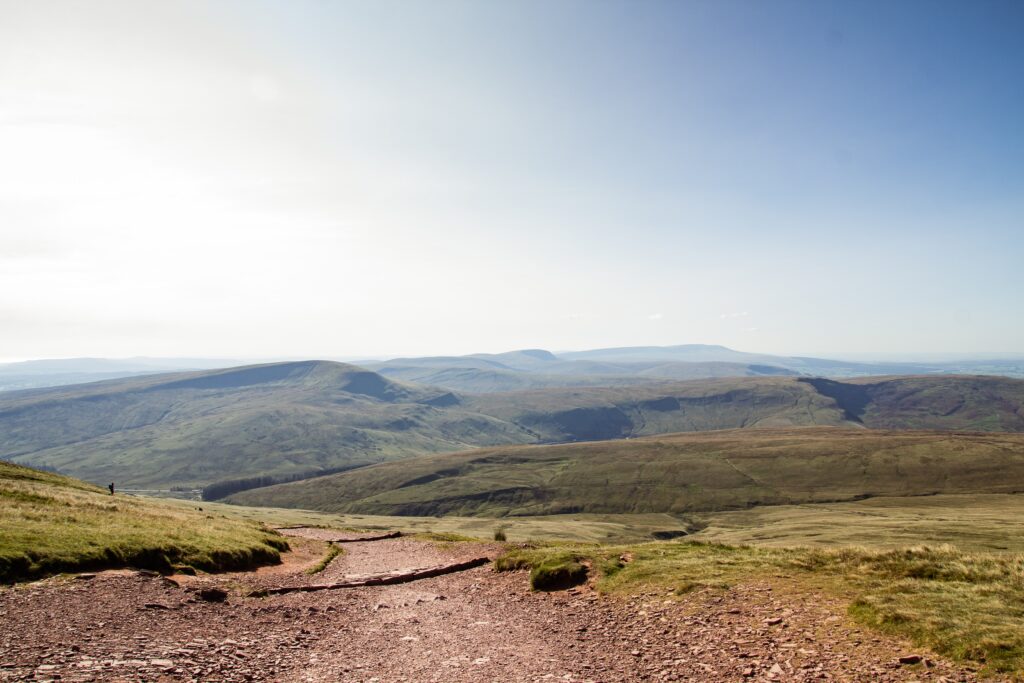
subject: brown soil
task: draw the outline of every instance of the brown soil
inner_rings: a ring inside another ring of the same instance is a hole
[[[587,681],[974,681],[975,674],[930,655],[916,666],[900,665],[897,658],[918,652],[901,642],[857,628],[846,621],[842,603],[822,596],[791,593],[763,583],[736,586],[725,592],[700,592],[677,598],[660,593],[626,598],[599,596],[588,588],[549,594],[529,592],[525,573],[497,573],[486,567],[400,585],[291,594],[267,598],[243,598],[249,590],[287,583],[330,583],[361,575],[444,564],[497,551],[495,544],[434,544],[405,538],[349,544],[324,572],[311,577],[304,572],[323,555],[325,544],[299,541],[299,551],[275,571],[195,577],[181,583],[133,572],[103,572],[90,579],[55,578],[0,591],[0,680],[123,681],[354,681],[364,682]],[[226,603],[205,602],[197,590],[213,584],[231,593]]]

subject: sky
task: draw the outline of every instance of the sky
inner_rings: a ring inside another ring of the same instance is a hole
[[[824,355],[1024,352],[1024,4],[1019,1],[574,1],[281,2],[37,2],[0,0],[0,360],[87,356],[364,357],[704,343],[757,352]]]

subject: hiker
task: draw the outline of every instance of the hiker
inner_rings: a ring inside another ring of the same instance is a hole
[[[108,487],[110,492],[110,495],[114,496],[115,487],[115,483],[111,482]]]

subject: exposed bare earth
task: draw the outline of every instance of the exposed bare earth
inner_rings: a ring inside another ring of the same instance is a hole
[[[321,530],[292,530],[298,549],[277,570],[171,580],[127,571],[103,572],[90,579],[52,579],[0,591],[0,680],[242,681],[257,680],[308,681],[739,681],[743,680],[972,681],[973,673],[847,623],[842,602],[819,595],[799,594],[764,582],[741,585],[724,592],[697,592],[678,598],[659,593],[627,598],[599,596],[587,587],[561,593],[531,594],[524,573],[499,574],[486,567],[400,585],[291,594],[267,598],[241,597],[254,588],[291,584],[336,582],[357,576],[443,564],[498,551],[489,544],[439,545],[407,539],[349,543],[325,571],[310,578],[304,571],[322,555]],[[229,591],[225,603],[200,599],[198,589],[214,585]],[[919,665],[900,665],[898,657],[918,653],[928,658]]]

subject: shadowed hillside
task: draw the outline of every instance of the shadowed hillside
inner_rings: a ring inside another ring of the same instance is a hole
[[[791,378],[728,378],[664,384],[647,387],[571,389],[505,393],[465,398],[466,405],[487,414],[521,425],[537,435],[539,441],[557,442],[611,439],[681,431],[701,431],[742,427],[766,426],[841,425],[847,420],[832,398],[820,394],[813,385],[798,382]]]
[[[911,496],[941,493],[1009,493],[1024,490],[1024,435],[870,431],[861,429],[811,428],[735,430],[578,444],[487,449],[458,454],[427,456],[400,463],[379,465],[317,479],[244,492],[228,499],[239,504],[306,508],[334,512],[399,515],[540,515],[570,513],[676,513],[744,508],[751,506],[850,500],[871,496]]]
[[[955,376],[862,378],[845,382],[808,378],[773,377],[714,379],[625,388],[557,389],[465,397],[465,406],[525,427],[546,442],[606,439],[684,431],[702,431],[743,427],[772,427],[826,425],[844,425],[883,429],[950,429],[984,431],[1024,432],[1024,381],[999,377]]]

